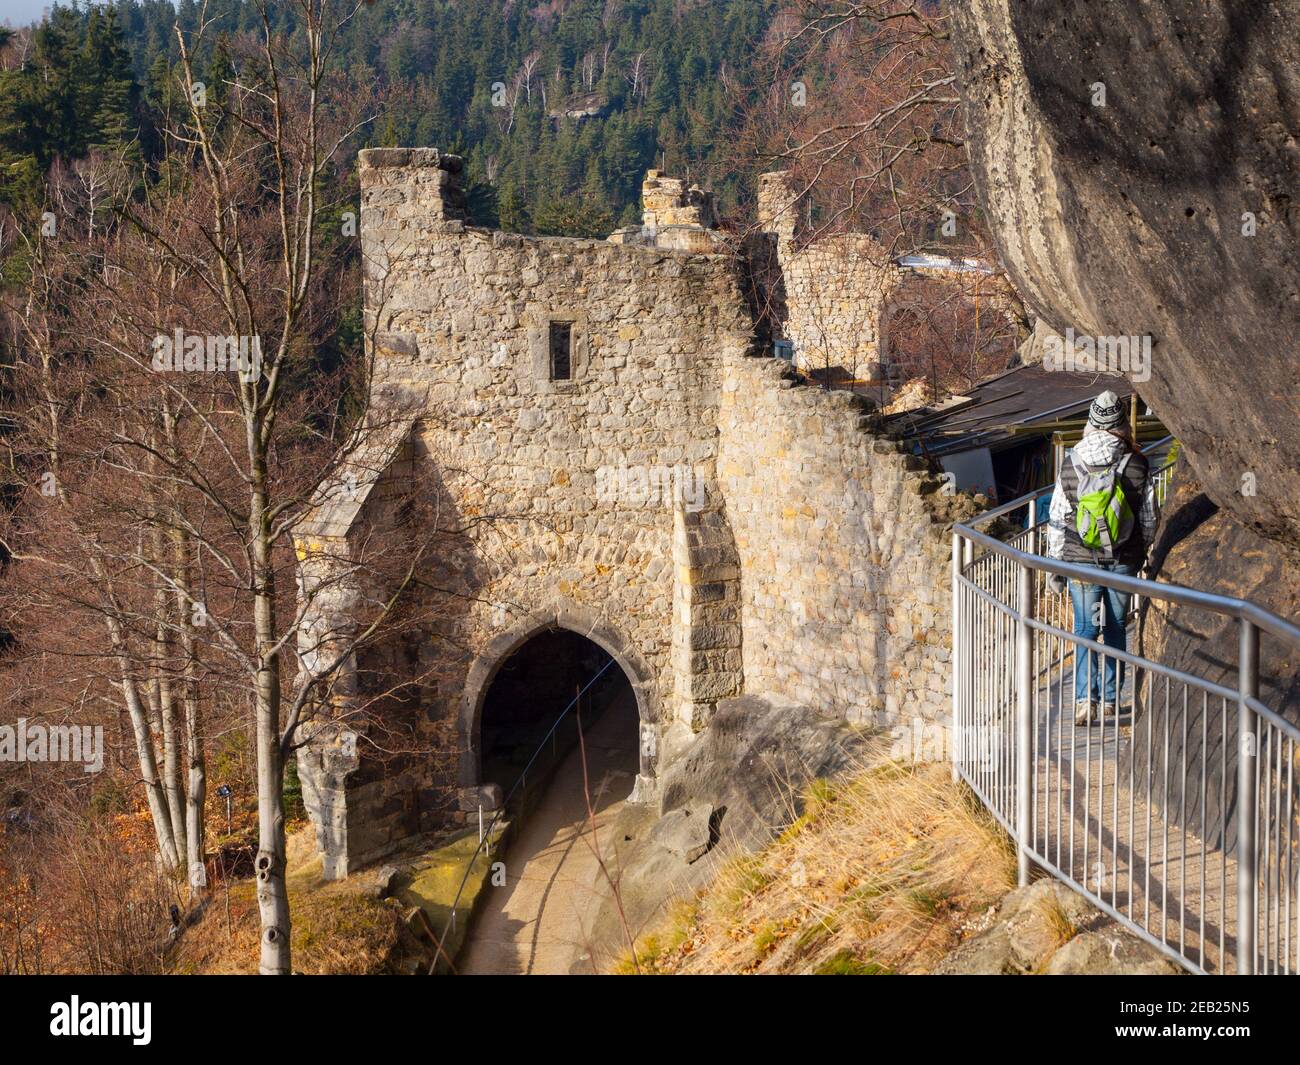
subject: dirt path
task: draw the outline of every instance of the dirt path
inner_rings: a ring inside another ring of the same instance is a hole
[[[582,758],[576,748],[560,766],[539,805],[531,814],[505,855],[506,884],[498,889],[489,886],[456,969],[463,974],[563,974],[587,969],[588,944],[585,929],[606,884],[591,843],[595,839],[607,860],[616,853],[607,827],[622,808],[633,787],[637,765],[637,713],[632,692],[622,692],[586,735],[587,774],[596,815],[594,834],[584,795]]]

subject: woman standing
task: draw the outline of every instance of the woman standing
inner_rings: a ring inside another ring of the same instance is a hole
[[[1050,503],[1047,550],[1050,558],[1132,576],[1142,568],[1155,536],[1158,513],[1148,464],[1124,425],[1124,410],[1115,392],[1106,390],[1093,401],[1081,441],[1067,453]],[[1105,646],[1126,652],[1129,595],[1100,585],[1070,581],[1075,634],[1095,641],[1100,633]],[[1075,647],[1075,722],[1084,726],[1114,710],[1124,682],[1123,664],[1108,656]],[[1067,579],[1052,574],[1047,583],[1054,592],[1064,592]]]

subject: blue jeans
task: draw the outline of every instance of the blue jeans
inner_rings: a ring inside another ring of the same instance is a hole
[[[1123,651],[1127,650],[1126,619],[1131,595],[1104,586],[1070,581],[1069,586],[1073,607],[1073,633],[1095,641],[1100,631],[1104,645]],[[1124,664],[1108,656],[1104,657],[1104,669],[1098,665],[1099,652],[1075,648],[1075,702],[1104,703],[1114,707],[1124,680]],[[1136,566],[1129,564],[1112,564],[1102,567],[1114,573],[1131,576],[1136,573]],[[1104,619],[1099,627],[1097,620],[1099,603],[1104,603]]]

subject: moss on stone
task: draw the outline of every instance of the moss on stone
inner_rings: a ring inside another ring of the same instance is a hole
[[[436,849],[427,852],[400,874],[394,886],[394,895],[404,906],[418,908],[423,912],[434,932],[441,937],[444,957],[439,959],[439,968],[447,968],[449,959],[454,959],[463,944],[477,900],[484,885],[488,882],[505,827],[498,825],[489,844],[480,850],[477,830],[467,832]],[[453,903],[457,909],[454,927],[451,919]]]

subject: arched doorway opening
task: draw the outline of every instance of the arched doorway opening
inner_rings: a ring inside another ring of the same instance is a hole
[[[581,761],[586,763],[585,783],[595,809],[627,798],[634,786],[638,769],[640,729],[637,698],[631,682],[619,663],[602,646],[576,632],[556,627],[531,636],[502,660],[483,694],[478,720],[478,745],[481,782],[498,784],[505,795],[523,778],[510,805],[514,814],[538,804],[550,784],[561,783],[567,789],[584,784]]]

